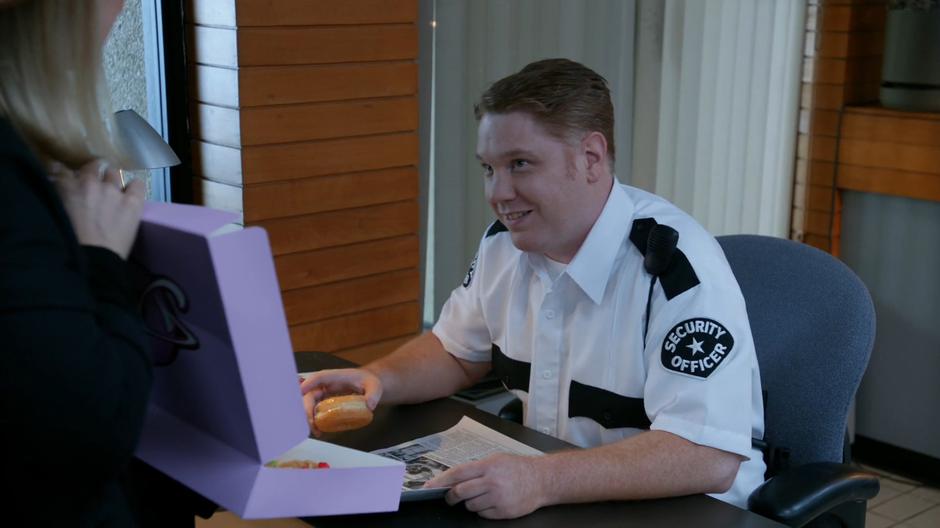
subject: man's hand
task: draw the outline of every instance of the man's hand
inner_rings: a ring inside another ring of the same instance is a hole
[[[366,397],[368,408],[373,411],[380,401],[383,391],[381,380],[373,373],[364,369],[339,369],[321,370],[310,375],[301,385],[301,390],[311,432],[316,436],[320,436],[320,431],[316,429],[313,419],[313,410],[318,402],[328,397],[353,393],[362,394]]]
[[[448,504],[453,505],[463,501],[468,510],[476,512],[482,517],[489,519],[510,519],[527,515],[546,504],[539,461],[539,457],[532,457],[504,454],[497,454],[478,461],[460,465],[450,469],[426,483],[425,487],[452,487],[445,497]]]
[[[88,163],[73,173],[58,163],[49,172],[61,197],[66,211],[80,244],[103,247],[112,251],[125,260],[128,256],[137,234],[147,188],[142,180],[134,180],[124,189],[119,169],[109,166],[105,160],[96,160]]]

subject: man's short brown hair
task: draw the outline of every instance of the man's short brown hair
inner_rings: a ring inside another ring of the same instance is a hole
[[[573,131],[602,133],[606,137],[609,162],[612,167],[615,157],[613,107],[606,79],[586,66],[568,59],[556,58],[542,60],[531,63],[518,72],[497,81],[486,90],[474,108],[477,121],[488,113],[504,114],[517,111],[529,113],[552,134],[567,141]]]

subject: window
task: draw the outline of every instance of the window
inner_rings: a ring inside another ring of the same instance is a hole
[[[104,51],[104,69],[110,90],[114,110],[132,109],[147,120],[165,139],[169,140],[167,123],[165,68],[163,47],[162,14],[159,0],[127,0],[124,9],[115,23]],[[146,178],[148,184],[148,199],[156,201],[170,201],[169,169],[134,171],[133,176]]]

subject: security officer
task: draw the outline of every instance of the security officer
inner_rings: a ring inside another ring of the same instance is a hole
[[[525,425],[589,449],[532,457],[501,455],[455,467],[428,483],[430,487],[451,486],[446,498],[488,518],[514,518],[551,504],[709,493],[742,507],[749,493],[763,481],[764,464],[750,439],[762,437],[763,415],[758,367],[742,295],[717,241],[690,217],[658,196],[617,183],[613,175],[613,109],[605,79],[590,69],[562,58],[535,62],[490,86],[475,109],[479,121],[477,154],[482,166],[486,196],[498,218],[483,236],[477,254],[462,284],[453,291],[434,329],[364,368],[326,371],[311,376],[302,386],[308,408],[329,394],[353,390],[366,394],[370,404],[418,402],[446,396],[475,383],[492,369],[525,404]]]

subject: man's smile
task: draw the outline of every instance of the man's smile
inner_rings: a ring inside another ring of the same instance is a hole
[[[523,211],[519,211],[508,213],[504,213],[501,215],[506,222],[510,223],[515,223],[519,220],[523,218],[532,212],[532,210],[527,210]]]

